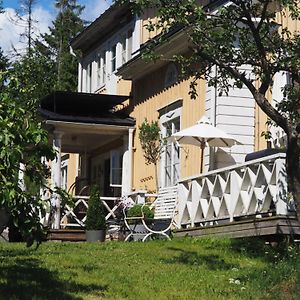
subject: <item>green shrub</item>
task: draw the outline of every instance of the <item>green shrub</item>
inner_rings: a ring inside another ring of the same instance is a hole
[[[144,206],[140,204],[135,204],[134,206],[129,209],[127,213],[127,217],[142,217],[142,211],[143,209],[144,216],[146,220],[150,220],[154,218],[154,213],[150,209],[148,206]]]
[[[91,192],[88,204],[87,216],[85,224],[86,226],[86,230],[95,230],[106,229],[106,222],[105,218],[106,214],[106,210],[101,200],[100,199],[100,192],[98,186],[93,186]]]

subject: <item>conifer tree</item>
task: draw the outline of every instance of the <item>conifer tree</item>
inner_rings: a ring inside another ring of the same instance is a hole
[[[69,44],[71,39],[75,37],[84,27],[84,23],[80,17],[84,7],[78,4],[76,0],[57,0],[55,3],[56,8],[59,10],[56,18],[49,30],[51,32],[43,35],[44,43],[39,45],[40,49],[47,56],[54,61],[55,69],[55,83],[54,90],[72,91],[76,91],[77,87],[77,81],[78,59],[70,53],[70,48]]]

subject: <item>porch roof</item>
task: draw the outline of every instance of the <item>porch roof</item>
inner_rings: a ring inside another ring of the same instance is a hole
[[[130,117],[122,109],[122,104],[129,96],[121,96],[97,94],[66,92],[54,92],[41,100],[40,115],[46,122],[46,126],[50,135],[50,142],[53,137],[53,132],[58,131],[63,134],[61,142],[62,151],[68,153],[91,153],[98,150],[105,145],[122,143],[123,139],[128,133],[128,129],[134,127],[135,123],[134,119]],[[113,109],[120,104],[120,110]]]
[[[135,126],[135,121],[121,110],[117,111],[114,111],[114,107],[121,104],[130,97],[126,96],[122,96],[101,94],[66,92],[56,91],[42,99],[41,103],[40,112],[41,116],[46,120],[69,122],[95,124],[117,125],[122,126]]]

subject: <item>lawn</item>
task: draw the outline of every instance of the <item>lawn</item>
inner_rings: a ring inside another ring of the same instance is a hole
[[[258,240],[200,239],[185,238],[168,241],[153,241],[145,243],[127,243],[119,242],[93,243],[65,243],[45,242],[38,249],[28,248],[23,244],[14,244],[0,243],[0,299],[121,299],[153,299],[157,300],[172,299],[262,299],[300,299],[299,275],[300,263],[299,247],[292,246],[274,249]]]

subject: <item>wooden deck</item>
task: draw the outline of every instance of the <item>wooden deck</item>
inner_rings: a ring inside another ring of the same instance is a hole
[[[291,235],[295,238],[300,238],[300,225],[295,216],[273,216],[259,219],[244,220],[236,221],[230,223],[219,225],[208,226],[202,227],[196,227],[184,229],[177,229],[173,235],[177,237],[192,236],[202,237],[211,236],[224,236],[236,238],[244,237],[263,236],[278,236]]]
[[[52,241],[56,240],[63,241],[68,241],[79,242],[86,241],[85,231],[84,230],[74,229],[49,229],[47,235],[47,240]]]

